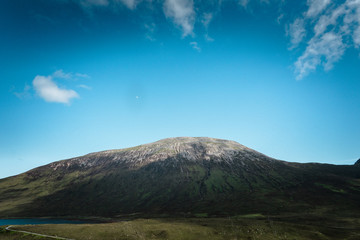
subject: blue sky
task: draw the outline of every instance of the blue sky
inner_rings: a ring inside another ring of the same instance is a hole
[[[0,134],[0,178],[20,173],[44,164],[101,150],[129,147],[169,137],[186,136],[205,136],[233,140],[273,157],[283,160],[301,162],[322,162],[338,164],[353,164],[360,156],[360,61],[359,57],[360,35],[360,0],[339,1],[319,0],[296,1],[284,0],[213,0],[207,1],[187,0],[4,0],[0,4]]]

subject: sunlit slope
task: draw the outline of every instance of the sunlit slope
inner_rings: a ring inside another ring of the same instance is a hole
[[[274,214],[288,212],[318,211],[352,213],[359,212],[360,190],[360,165],[346,166],[290,163],[273,159],[233,141],[208,138],[172,138],[127,149],[112,150],[89,154],[84,156],[52,163],[13,177],[0,180],[0,216],[115,216],[134,213],[150,214],[209,215],[225,216],[257,212],[267,214]]]

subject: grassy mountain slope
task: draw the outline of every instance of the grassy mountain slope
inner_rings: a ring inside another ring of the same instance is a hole
[[[266,214],[275,214],[288,212],[321,211],[325,212],[360,213],[360,165],[340,166],[324,164],[303,164],[286,162],[273,159],[235,142],[208,138],[174,138],[127,149],[105,151],[67,160],[52,163],[13,177],[0,180],[0,216],[115,216],[134,213],[150,214],[207,215],[225,216],[259,212]]]

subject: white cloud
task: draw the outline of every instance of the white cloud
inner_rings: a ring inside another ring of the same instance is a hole
[[[92,90],[92,87],[88,86],[84,84],[77,85],[79,86],[77,87],[82,88],[88,90]]]
[[[325,14],[320,17],[316,24],[314,28],[314,31],[316,36],[322,34],[327,31],[328,28],[332,26],[334,26],[339,23],[337,22],[339,17],[345,15],[347,12],[345,6],[346,5],[340,5],[340,6],[332,11],[328,14]]]
[[[136,8],[138,2],[135,0],[115,0],[116,2],[120,2],[130,9],[132,10]]]
[[[197,42],[190,42],[190,44],[193,48],[194,49],[198,51],[199,53],[201,50],[201,48],[199,47]]]
[[[306,33],[304,25],[304,20],[300,18],[297,18],[291,25],[290,23],[287,33],[290,37],[291,45],[290,49],[292,49],[298,46],[298,45],[302,40],[305,37]]]
[[[60,103],[69,104],[72,99],[74,98],[78,98],[80,96],[74,90],[70,90],[61,88],[60,89],[54,81],[53,82],[52,76],[42,76],[38,75],[34,78],[33,82],[33,86],[37,94],[43,99],[48,102],[55,102]]]
[[[66,73],[61,69],[56,71],[51,75],[55,78],[66,79],[70,79],[74,76],[70,73]]]
[[[284,14],[282,12],[278,17],[276,21],[278,24],[281,24],[282,19],[284,18]]]
[[[315,38],[311,39],[305,51],[302,56],[300,56],[295,64],[296,70],[298,74],[296,79],[301,79],[316,69],[318,65],[322,64],[325,70],[330,70],[335,62],[336,62],[340,59],[344,52],[346,47],[342,40],[342,36],[338,35],[333,32],[325,33],[321,38]]]
[[[75,2],[77,2],[86,10],[91,10],[92,7],[109,7],[113,9],[117,9],[116,8],[119,3],[126,6],[128,8],[132,10],[133,10],[136,8],[137,4],[141,2],[141,0],[75,0]]]
[[[80,78],[84,79],[85,78],[90,78],[90,76],[86,74],[80,73],[74,73],[68,72],[70,73],[65,72],[62,69],[55,71],[51,76],[54,78],[70,80],[78,80]]]
[[[239,0],[239,2],[238,2],[242,7],[246,8],[249,2],[249,0]]]
[[[188,35],[192,35],[195,21],[195,16],[194,5],[193,0],[165,0],[163,7],[166,18],[167,17],[173,20],[175,24],[182,28],[183,33],[183,37],[187,36]]]
[[[306,12],[306,16],[309,17],[315,17],[325,9],[331,2],[330,0],[308,0],[307,3],[309,7],[308,11]]]
[[[74,73],[76,74],[67,73],[60,69],[48,76],[44,76],[38,75],[34,78],[32,82],[32,86],[26,84],[22,92],[16,92],[12,90],[15,96],[21,99],[28,99],[32,98],[34,94],[32,90],[35,90],[36,94],[43,99],[48,102],[55,102],[69,104],[73,98],[79,98],[78,93],[73,90],[69,89],[61,88],[55,83],[54,79],[71,80],[78,80],[78,78],[89,78],[88,74]],[[84,84],[81,84],[76,87],[87,89],[87,90],[91,90],[92,88]]]
[[[144,24],[144,28],[146,29],[145,38],[151,41],[155,41],[156,40],[154,36],[155,30],[156,32],[156,27],[155,23],[151,23],[149,24]]]
[[[215,40],[207,34],[205,34],[204,37],[207,42],[212,42]]]
[[[99,6],[107,6],[109,5],[109,1],[107,0],[80,0],[79,2],[81,6],[88,8],[86,7]]]
[[[360,26],[358,26],[356,30],[354,32],[353,37],[355,45],[357,48],[360,46]]]
[[[90,78],[90,76],[86,74],[79,73],[75,73],[75,77],[84,78]]]
[[[270,4],[270,0],[237,0],[238,4],[243,7],[243,8],[248,9],[249,5],[250,7],[250,2],[255,3],[266,4]],[[219,2],[221,2],[224,0],[219,0]],[[279,1],[283,1],[285,0],[281,0]]]
[[[323,66],[324,70],[327,71],[331,69],[336,62],[340,60],[343,55],[348,48],[354,47],[358,48],[360,45],[360,0],[347,0],[340,4],[335,5],[327,0],[318,1],[314,0],[309,0],[308,3],[309,8],[303,15],[302,21],[306,24],[313,25],[313,32],[309,30],[305,34],[310,37],[307,42],[307,46],[305,50],[295,63],[295,70],[297,74],[297,79],[301,79],[313,71],[315,71],[318,66]],[[305,37],[299,37],[300,41],[295,41],[296,37],[291,39],[292,44],[302,41]]]
[[[295,63],[295,71],[297,74],[297,79],[301,79],[312,71],[321,66],[326,70],[331,69],[335,62],[339,61],[347,48],[360,48],[360,0],[342,0],[338,1],[324,0],[306,0],[307,8],[289,21],[286,25],[286,33],[289,38],[289,50],[296,48],[304,48],[297,52],[302,52]],[[133,11],[140,3],[146,3],[149,11],[160,12],[155,8],[161,8],[166,18],[181,30],[183,38],[189,35],[195,37],[194,30],[195,24],[202,26],[203,36],[206,41],[214,41],[207,32],[209,24],[212,22],[218,11],[221,11],[221,5],[224,0],[203,1],[193,0],[163,0],[159,1],[149,0],[62,0],[64,1],[71,1],[79,3],[83,6],[98,7],[105,7],[109,9],[117,9],[118,6],[125,6]],[[257,5],[267,5],[271,3],[279,5],[277,22],[281,24],[288,20],[294,11],[289,14],[284,11],[286,2],[292,2],[283,0],[234,0],[234,2],[242,6],[253,13],[251,7]],[[157,25],[147,22],[144,26],[146,38],[152,41],[156,40],[153,35]],[[201,50],[196,41],[189,43],[193,48],[199,51]],[[60,72],[53,74],[59,77],[66,78]],[[77,77],[76,74],[72,74],[72,78]]]
[[[211,42],[215,40],[213,38],[209,36],[208,32],[208,28],[210,23],[212,20],[214,16],[214,14],[210,12],[206,13],[204,13],[202,17],[201,22],[203,25],[205,29],[205,32],[204,37],[206,41]]]
[[[13,92],[15,96],[21,99],[27,99],[31,97],[30,90],[31,90],[31,86],[30,86],[27,84],[25,84],[25,86],[22,92]]]
[[[205,28],[207,29],[210,23],[213,18],[213,14],[211,13],[204,13],[201,21]]]

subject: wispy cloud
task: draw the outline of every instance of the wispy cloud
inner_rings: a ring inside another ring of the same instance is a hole
[[[355,31],[354,30],[353,37],[356,48],[359,48],[360,44],[360,27],[359,25]]]
[[[309,7],[306,13],[306,16],[309,17],[314,17],[316,16],[324,10],[331,2],[330,0],[308,0],[307,3]]]
[[[71,73],[66,73],[61,69],[56,71],[51,75],[55,78],[67,79],[71,79],[73,76],[73,74]]]
[[[109,5],[109,1],[107,0],[79,0],[77,1],[81,4],[80,5],[86,8],[88,7],[99,6],[107,6]]]
[[[56,71],[51,75],[53,78],[65,79],[70,80],[79,80],[79,78],[83,79],[90,78],[90,76],[86,74],[81,73],[77,73],[65,72],[61,69]]]
[[[348,48],[360,48],[360,0],[342,0],[338,1],[324,0],[306,0],[306,10],[301,12],[290,21],[292,22],[285,25],[286,34],[289,38],[289,51],[300,47],[301,54],[294,63],[296,78],[300,80],[321,66],[326,71],[333,69],[334,64],[340,60]],[[276,0],[271,1],[257,0],[238,0],[238,4],[247,9],[250,8],[250,4],[258,2],[265,3],[276,2]],[[285,20],[279,21],[287,17],[286,12],[280,11],[278,22],[279,24]],[[286,1],[278,0],[279,6]]]
[[[282,19],[283,21],[284,15],[283,13],[282,13],[277,17],[276,21],[280,26]]]
[[[114,1],[119,2],[123,4],[128,8],[132,10],[135,9],[139,1],[133,0],[116,0]]]
[[[79,86],[77,87],[82,88],[88,90],[92,90],[92,87],[89,86],[84,84],[77,85]]]
[[[154,35],[156,28],[156,27],[155,23],[151,23],[147,24],[148,23],[144,24],[144,28],[146,29],[145,38],[151,41],[155,41],[156,40],[154,36]]]
[[[333,32],[330,32],[325,34],[318,38],[312,38],[309,42],[307,47],[304,53],[298,59],[295,64],[297,75],[297,80],[301,79],[310,73],[310,72],[315,70],[318,65],[322,64],[325,70],[330,70],[335,62],[339,60],[343,54],[345,50],[345,46],[342,40],[342,36]]]
[[[205,40],[208,42],[212,42],[215,40],[206,33],[204,36]]]
[[[238,1],[239,5],[240,5],[245,8],[246,8],[249,2],[249,0],[240,0]]]
[[[277,0],[249,0],[237,0],[237,3],[245,9],[248,10],[253,11],[250,9],[250,5],[253,4],[270,4],[271,1],[274,2],[279,1]],[[281,2],[285,0],[279,0]],[[218,1],[221,2],[222,2],[222,0]]]
[[[291,24],[290,24],[287,30],[287,35],[291,36],[290,37],[291,44],[290,49],[292,49],[298,46],[298,44],[302,41],[306,34],[305,28],[304,25],[304,21],[302,18],[298,18]]]
[[[201,21],[201,22],[206,29],[207,29],[210,23],[213,18],[213,13],[209,12],[211,13],[204,13],[202,18]]]
[[[163,12],[166,17],[170,19],[177,26],[181,29],[184,37],[193,34],[193,30],[195,22],[195,17],[194,4],[193,0],[166,0],[162,1],[142,0],[74,0],[87,11],[91,10],[96,7],[105,7],[111,10],[115,10],[119,8],[119,6],[125,6],[131,10],[135,10],[140,3],[145,2],[150,5],[153,5],[157,7],[162,3]],[[152,34],[147,35],[150,40],[153,39]],[[152,25],[146,25],[150,27]]]
[[[193,48],[194,49],[198,51],[199,53],[201,50],[201,49],[198,45],[198,43],[194,41],[195,42],[190,42],[190,44]]]
[[[210,12],[206,12],[208,13],[204,13],[202,17],[201,22],[204,28],[205,28],[205,32],[204,37],[206,41],[211,42],[215,40],[213,38],[209,36],[208,30],[210,23],[212,20],[214,16],[214,13]]]
[[[166,17],[172,19],[175,24],[181,28],[183,33],[183,37],[193,34],[193,30],[195,21],[195,17],[194,4],[192,0],[165,0],[163,7],[164,11]]]
[[[306,47],[304,51],[295,63],[296,78],[301,79],[306,76],[311,72],[316,70],[318,66],[323,66],[325,71],[332,69],[335,63],[341,59],[347,48],[355,47],[359,47],[360,43],[360,0],[347,0],[340,4],[333,4],[328,0],[307,0],[308,7],[307,11],[303,13],[303,17],[297,18],[291,26],[293,30],[290,30],[291,42],[294,47],[306,39],[305,35],[309,36],[306,43]],[[305,31],[304,24],[312,25]]]
[[[137,4],[141,2],[141,0],[73,0],[71,1],[76,2],[86,10],[90,10],[95,7],[108,7],[112,9],[113,10],[120,6],[124,6],[128,8],[129,9],[133,10],[136,8]]]
[[[31,97],[31,92],[30,94],[31,86],[27,84],[26,83],[24,88],[23,91],[19,92],[17,92],[13,91],[14,95],[20,99],[27,99]]]
[[[90,78],[90,76],[86,74],[80,73],[75,73],[75,75],[73,76],[80,78]]]
[[[270,6],[270,4],[277,4],[278,10],[278,18],[274,19],[279,24],[285,24],[286,34],[289,39],[289,50],[297,49],[296,53],[301,52],[294,64],[297,79],[301,79],[321,66],[326,70],[331,69],[337,61],[339,61],[347,49],[353,47],[360,48],[360,0],[341,0],[337,1],[325,0],[306,0],[306,9],[294,16],[285,11],[283,7],[289,1],[281,0],[231,0],[253,13],[255,6],[261,5],[265,7]],[[61,1],[75,2],[86,8],[101,7],[113,10],[121,6],[135,12],[139,5],[143,4],[147,6],[149,11],[153,11],[157,13],[162,12],[167,19],[182,32],[182,37],[192,37],[190,45],[195,49],[199,51],[201,50],[197,43],[195,30],[202,29],[202,35],[207,42],[214,41],[209,35],[208,29],[216,14],[220,11],[223,0],[206,1],[194,0],[164,0],[160,1],[148,0],[63,0]],[[155,40],[154,33],[156,29],[157,23],[150,23],[142,23],[146,32],[145,37],[151,41]],[[60,77],[62,72],[56,73]],[[69,76],[61,76],[65,78]]]

